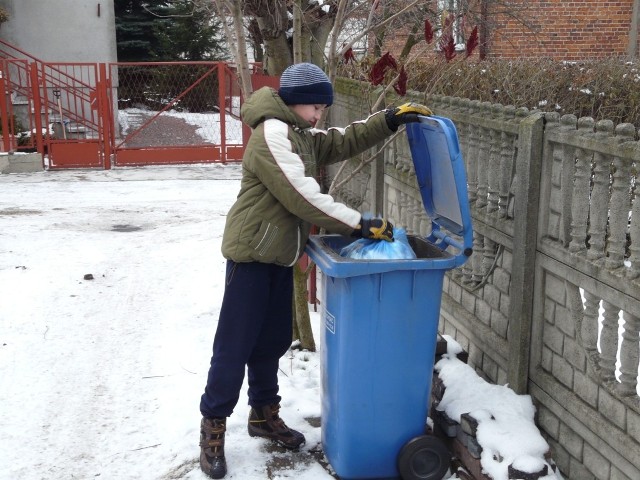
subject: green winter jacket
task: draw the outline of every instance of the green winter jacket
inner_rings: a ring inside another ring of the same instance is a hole
[[[313,224],[335,233],[350,235],[360,222],[361,216],[359,212],[333,200],[331,196],[321,193],[321,189],[314,177],[319,167],[343,160],[366,150],[394,132],[388,128],[383,112],[379,112],[362,121],[354,123],[345,128],[315,129],[286,106],[273,88],[265,87],[253,93],[241,109],[242,120],[253,129],[243,157],[241,187],[236,201],[228,213],[222,244],[222,252],[225,258],[238,262],[258,262],[292,266],[301,256]]]

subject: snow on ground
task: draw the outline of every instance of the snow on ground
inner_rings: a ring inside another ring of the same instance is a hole
[[[196,169],[154,169],[101,172],[54,172],[0,177],[0,290],[3,299],[0,314],[0,478],[13,479],[107,478],[111,479],[204,478],[197,466],[199,422],[198,400],[204,386],[223,288],[224,261],[220,253],[220,241],[226,214],[238,191],[238,166]],[[309,448],[319,442],[319,429],[311,428],[302,418],[318,413],[317,357],[308,355],[309,361],[283,359],[283,413],[291,425],[305,430]],[[262,441],[246,435],[247,406],[244,399],[229,423],[228,448],[230,478],[263,479],[268,456]],[[321,468],[311,467],[296,478],[322,478]],[[93,274],[94,280],[84,280],[85,274]]]
[[[101,171],[64,171],[0,176],[0,457],[0,479],[206,479],[198,467],[199,399],[204,387],[223,289],[225,262],[219,251],[226,213],[239,192],[240,166],[207,166],[136,168]],[[281,359],[282,416],[290,426],[303,431],[307,438],[306,453],[320,442],[320,429],[309,424],[304,418],[320,417],[320,354],[296,352]],[[246,384],[239,404],[229,420],[226,448],[230,479],[266,480],[267,466],[274,455],[264,440],[247,436]],[[320,480],[333,478],[316,462],[295,462],[271,475],[278,479]],[[315,338],[319,339],[319,314],[311,312]],[[454,385],[458,374],[450,373],[447,385]],[[496,395],[495,405],[508,408]]]

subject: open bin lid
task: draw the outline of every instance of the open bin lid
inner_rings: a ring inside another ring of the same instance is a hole
[[[304,250],[323,272],[331,277],[341,278],[401,271],[438,270],[448,270],[464,264],[472,252],[473,234],[467,191],[467,184],[464,164],[460,151],[455,126],[449,119],[435,116],[421,117],[419,122],[407,124],[407,133],[418,184],[426,211],[432,222],[432,232],[425,240],[444,254],[439,257],[426,256],[415,259],[397,259],[363,260],[341,257],[339,253],[342,247],[348,243],[347,238],[337,235],[312,235]],[[449,245],[454,247],[456,251],[445,251]]]
[[[456,127],[450,119],[437,116],[420,116],[420,122],[406,124],[406,130],[416,174],[417,181],[425,209],[432,222],[432,231],[428,240],[438,245],[443,249],[449,244],[459,250],[457,265],[462,265],[472,253],[473,239],[472,225],[467,192],[467,183],[464,162],[460,151]]]

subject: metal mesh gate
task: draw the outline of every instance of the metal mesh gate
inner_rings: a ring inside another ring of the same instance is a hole
[[[240,94],[234,74],[223,62],[186,62],[182,63],[166,63],[114,64],[110,65],[111,90],[115,107],[113,144],[114,164],[119,165],[140,165],[149,164],[236,161],[242,158],[243,146],[243,128],[239,118]]]

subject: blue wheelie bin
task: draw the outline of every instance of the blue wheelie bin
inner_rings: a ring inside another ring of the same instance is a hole
[[[328,461],[341,479],[418,479],[439,480],[446,474],[450,458],[449,452],[437,438],[425,434],[444,273],[448,270],[462,265],[472,253],[472,228],[467,193],[466,176],[455,127],[449,119],[433,116],[407,126],[407,134],[423,204],[432,222],[430,234],[426,237],[407,235],[417,258],[408,260],[367,260],[344,258],[338,252],[354,239],[338,235],[313,235],[305,251],[322,272],[321,288],[322,348],[321,358],[322,380],[322,446]]]

